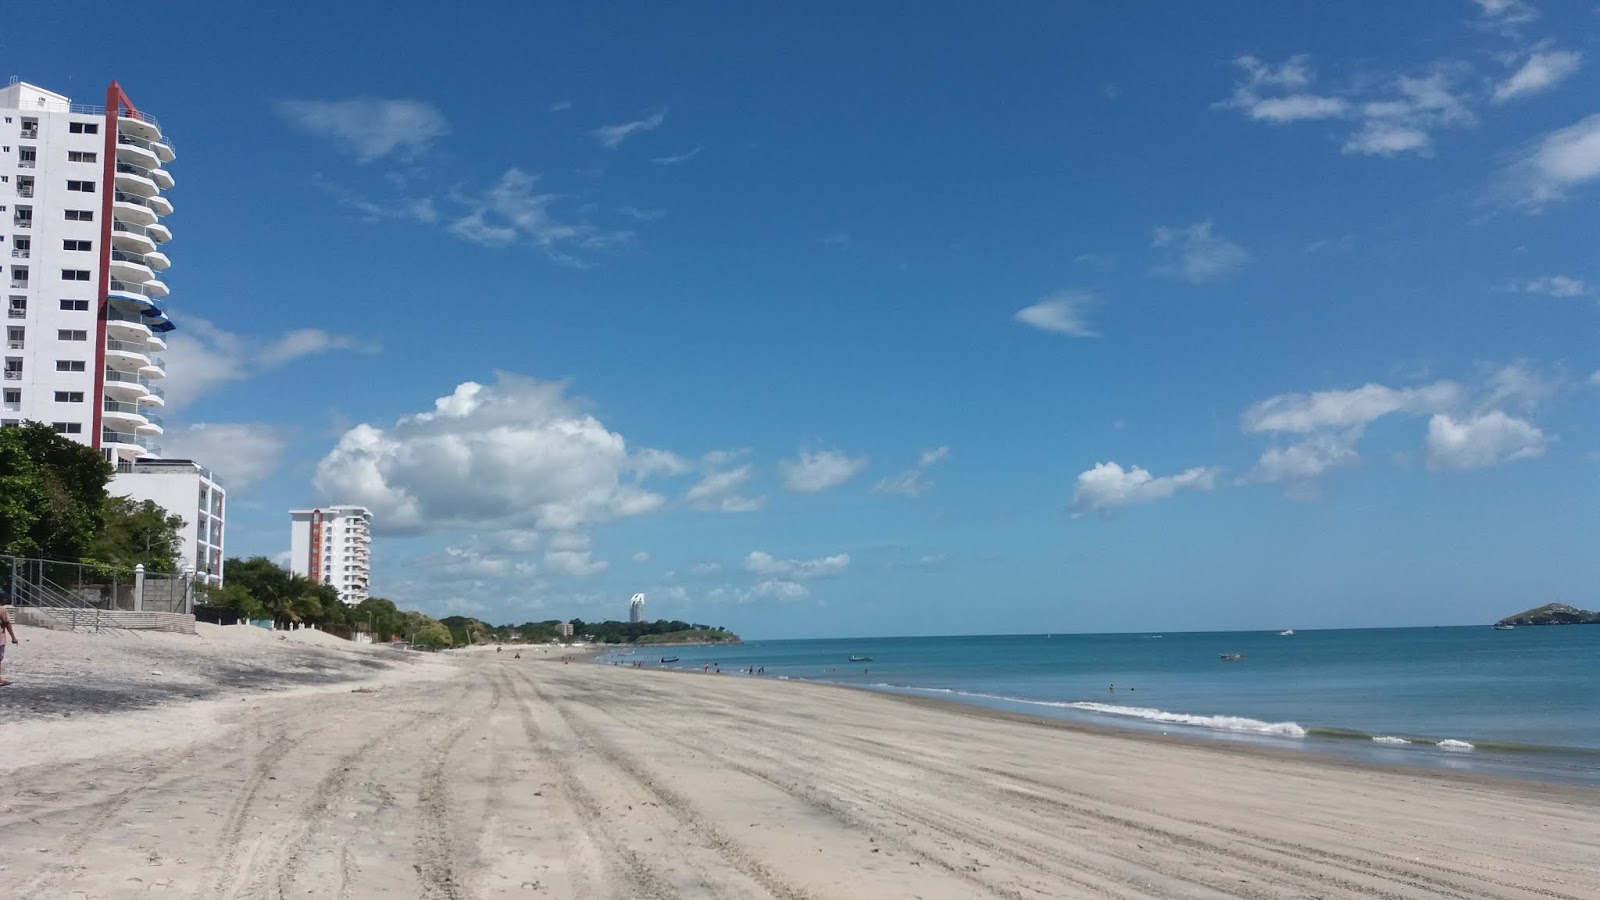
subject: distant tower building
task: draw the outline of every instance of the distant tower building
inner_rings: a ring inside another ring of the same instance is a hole
[[[571,638],[574,634],[574,629],[573,624],[569,621],[559,623],[557,627],[560,637],[565,638]]]
[[[291,542],[290,571],[334,587],[346,604],[355,605],[369,598],[371,528],[372,514],[366,507],[342,505],[310,510],[291,510]]]
[[[629,609],[629,622],[634,623],[640,623],[645,621],[645,595],[642,593],[636,593],[631,599]]]

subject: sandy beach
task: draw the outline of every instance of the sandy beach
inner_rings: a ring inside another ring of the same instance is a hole
[[[425,655],[217,629],[194,639],[169,635],[150,641],[39,633],[7,662],[18,692],[0,700],[0,884],[18,897],[226,897],[885,898],[1171,897],[1592,898],[1600,895],[1600,791],[1421,771],[1400,771],[1160,737],[1117,734],[798,682],[630,669],[490,652]],[[37,659],[71,652],[74,677],[51,676]],[[253,669],[249,680],[205,683],[231,667]],[[30,675],[73,702],[55,711]]]

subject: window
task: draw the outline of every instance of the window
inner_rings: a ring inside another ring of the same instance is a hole
[[[86,362],[82,360],[56,360],[56,371],[61,372],[82,372],[86,371]]]
[[[91,181],[75,180],[67,180],[67,191],[76,191],[93,193],[95,190],[95,182]]]
[[[77,434],[82,432],[82,423],[56,422],[51,424],[57,433],[66,434]]]
[[[65,217],[67,221],[78,221],[93,222],[95,213],[91,210],[74,210],[70,209],[65,211]]]
[[[86,331],[80,329],[76,330],[72,329],[60,329],[58,332],[58,340],[65,341],[87,341]]]
[[[55,402],[62,403],[81,403],[84,399],[84,393],[80,391],[55,391],[54,396]]]
[[[98,123],[78,122],[74,122],[69,124],[69,132],[75,134],[98,134]]]
[[[97,160],[97,153],[84,151],[68,151],[68,162],[95,163]]]
[[[87,240],[78,240],[68,239],[63,241],[63,249],[70,251],[88,251],[92,250],[92,242]]]
[[[23,349],[25,345],[25,329],[22,327],[11,327],[7,329],[7,345],[8,349]]]
[[[21,404],[22,393],[20,389],[5,389],[3,393],[3,402],[7,404]]]
[[[80,299],[63,299],[58,302],[62,311],[88,311],[88,301]]]
[[[11,279],[11,285],[14,287],[27,287],[29,282],[29,268],[20,266],[12,266]]]
[[[8,302],[8,318],[22,318],[26,316],[27,300],[26,296],[16,295],[10,295]]]
[[[72,281],[90,281],[90,272],[86,270],[77,270],[63,269],[61,276],[63,280]]]

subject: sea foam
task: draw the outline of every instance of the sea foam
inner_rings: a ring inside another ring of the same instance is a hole
[[[1378,735],[1371,738],[1372,741],[1382,744],[1401,745],[1407,745],[1411,743],[1408,739],[1401,737],[1394,736]]]
[[[1446,739],[1438,742],[1435,746],[1441,750],[1454,751],[1470,751],[1475,749],[1474,745],[1468,742],[1454,739]]]
[[[1072,702],[1074,703],[1048,704],[1107,715],[1135,718],[1159,723],[1191,726],[1226,731],[1270,735],[1282,737],[1303,738],[1307,733],[1305,728],[1294,722],[1269,722],[1238,716],[1216,715],[1209,716],[1179,713],[1144,707],[1129,707],[1093,702]]]

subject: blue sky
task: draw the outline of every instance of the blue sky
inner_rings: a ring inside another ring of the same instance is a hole
[[[359,501],[377,510],[374,589],[404,604],[501,620],[621,617],[632,592],[647,591],[651,614],[722,623],[753,637],[1476,623],[1554,599],[1595,607],[1600,576],[1600,341],[1600,12],[1594,4],[1499,1],[1316,4],[925,3],[693,4],[582,3],[440,19],[436,4],[319,5],[315,22],[273,7],[172,2],[141,11],[163,46],[136,67],[118,29],[79,29],[96,5],[22,2],[29,32],[0,39],[20,77],[93,103],[115,77],[175,141],[169,455],[193,454],[230,480],[229,555],[283,553],[290,506]]]

